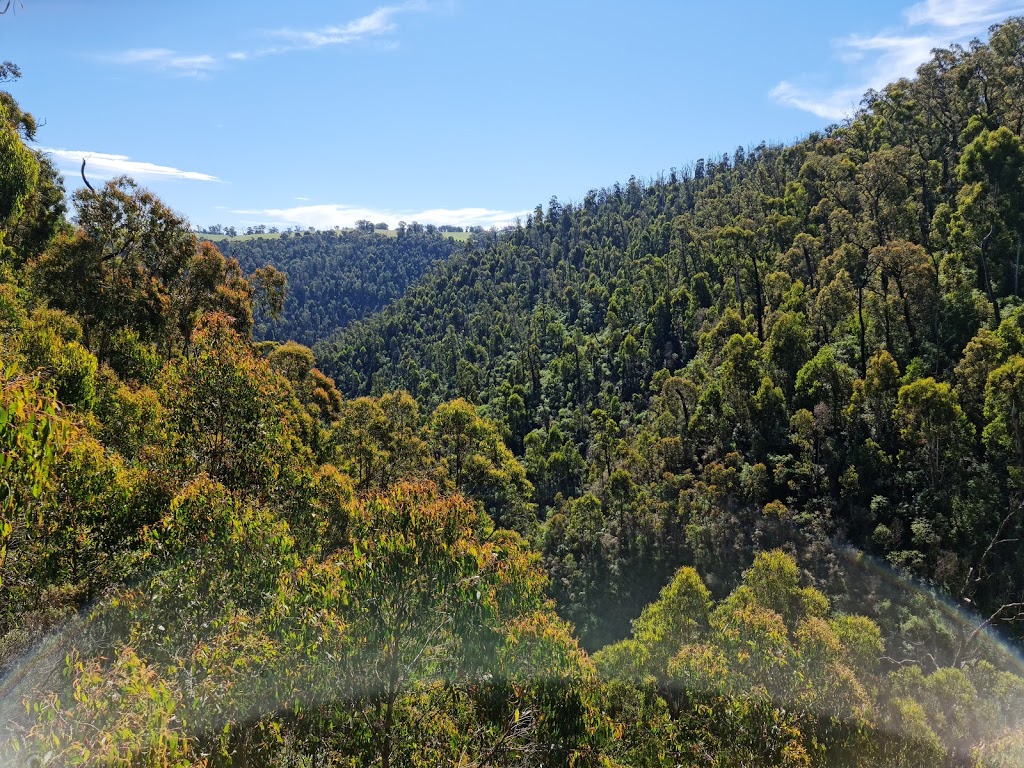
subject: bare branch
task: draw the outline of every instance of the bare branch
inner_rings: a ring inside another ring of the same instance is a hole
[[[1009,623],[1024,620],[1024,602],[1017,602],[1002,605],[986,619],[976,626],[969,636],[962,642],[954,660],[953,666],[959,666],[968,650],[982,631],[998,620]],[[1003,616],[1010,611],[1017,611],[1013,616]]]
[[[81,171],[81,176],[85,184],[91,192],[95,193],[95,190],[92,186],[88,180],[85,175],[86,160],[87,159],[83,158],[80,173]]]

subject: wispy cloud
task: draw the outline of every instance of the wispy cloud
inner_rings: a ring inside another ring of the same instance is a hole
[[[452,209],[438,208],[419,211],[405,211],[383,210],[337,204],[320,204],[281,208],[237,210],[232,212],[246,218],[246,223],[307,227],[326,229],[336,227],[350,227],[360,220],[369,220],[375,222],[386,222],[391,226],[396,226],[400,221],[439,225],[446,224],[465,226],[502,227],[530,214],[530,211],[507,211],[482,208],[464,208]]]
[[[133,160],[129,156],[81,150],[70,150],[41,147],[40,150],[58,161],[58,165],[66,172],[78,172],[83,159],[87,161],[86,175],[97,178],[107,179],[122,175],[127,175],[141,179],[177,179],[199,181],[220,181],[217,177],[209,174],[179,169],[174,167]]]
[[[1008,2],[1004,0],[925,0],[908,9],[905,13],[909,25],[931,25],[950,28],[991,24],[1024,9],[1024,4],[1017,2]]]
[[[779,103],[805,111],[827,120],[839,120],[855,112],[857,103],[863,96],[865,90],[859,86],[838,89],[828,92],[815,91],[787,81],[782,81],[776,85],[769,94],[771,98]]]
[[[918,67],[928,59],[933,49],[979,36],[992,24],[1024,9],[1024,0],[923,0],[904,11],[905,25],[902,29],[882,31],[872,36],[851,35],[833,41],[833,51],[836,58],[846,66],[846,83],[832,87],[815,87],[804,82],[782,81],[768,94],[776,102],[812,113],[828,120],[839,120],[852,116],[865,92],[871,89],[880,89],[892,81],[913,75]]]
[[[222,60],[210,54],[186,54],[166,48],[151,48],[147,49],[132,49],[104,57],[110,62],[123,65],[142,67],[156,71],[182,76],[202,77],[220,66]]]
[[[339,26],[329,26],[314,30],[301,30],[285,29],[277,30],[271,34],[293,42],[295,48],[318,48],[326,46],[351,44],[369,38],[381,36],[395,31],[397,27],[395,17],[400,14],[412,10],[423,10],[423,3],[408,3],[403,5],[381,7],[366,15]]]
[[[428,10],[430,6],[425,0],[411,0],[400,5],[382,6],[368,14],[339,25],[331,25],[311,30],[279,29],[266,32],[268,37],[279,42],[251,50],[235,50],[225,54],[188,53],[166,48],[131,49],[102,57],[109,62],[122,65],[140,67],[166,74],[201,78],[228,64],[248,61],[252,59],[304,50],[313,50],[329,46],[348,45],[375,38],[383,39],[397,31],[397,17],[405,13]]]

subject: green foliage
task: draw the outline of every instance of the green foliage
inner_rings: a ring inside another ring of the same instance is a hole
[[[143,384],[152,382],[163,363],[154,345],[143,343],[137,332],[130,328],[122,328],[115,332],[109,340],[108,363],[118,376],[126,380]]]
[[[33,509],[47,486],[56,455],[61,450],[67,427],[57,414],[56,404],[41,386],[38,377],[23,376],[14,365],[0,370],[0,472],[0,575],[0,588],[4,587],[3,575],[7,564],[11,542],[23,520],[31,518]]]
[[[915,78],[871,94],[855,120],[790,146],[760,146],[645,182],[635,180],[590,192],[576,204],[553,203],[503,232],[474,239],[377,315],[315,347],[325,369],[349,398],[405,389],[428,408],[462,397],[495,423],[523,464],[544,528],[539,534],[558,604],[591,649],[618,638],[681,564],[697,565],[716,594],[728,593],[757,554],[785,544],[839,607],[865,607],[895,637],[906,620],[873,585],[863,595],[835,545],[849,543],[970,604],[984,616],[1019,600],[1022,561],[1009,542],[1022,533],[1009,358],[1024,352],[1020,323],[1021,146],[1015,44],[1023,24],[1016,18],[993,30],[993,44],[937,52]],[[978,112],[982,92],[991,110]],[[948,644],[944,663],[958,656]]]
[[[1021,640],[1024,517],[1024,331],[1020,279],[1024,174],[1019,67],[1024,21],[994,27],[990,43],[936,52],[915,77],[870,94],[855,119],[787,147],[760,145],[646,182],[633,179],[564,205],[555,200],[504,232],[476,233],[462,246],[416,225],[384,238],[372,228],[225,243],[227,257],[148,191],[125,178],[76,194],[77,225],[65,221],[62,184],[51,164],[24,145],[35,124],[6,93],[0,100],[0,657],[0,673],[48,632],[78,648],[65,678],[44,677],[54,693],[33,693],[9,746],[60,764],[257,766],[298,765],[1002,766],[1020,763],[1022,685],[990,627]],[[79,634],[60,636],[60,624],[89,606]]]
[[[107,183],[100,191],[79,190],[74,197],[80,226],[74,233],[60,234],[32,264],[33,281],[54,306],[76,315],[84,331],[84,341],[103,362],[110,358],[112,339],[118,335],[123,348],[125,340],[123,328],[145,343],[161,344],[165,351],[187,343],[196,322],[203,313],[219,311],[233,316],[241,333],[248,334],[252,324],[252,291],[235,261],[226,259],[209,243],[198,244],[187,223],[151,193],[124,176]]]
[[[169,444],[170,454],[186,477],[202,472],[232,488],[270,488],[287,465],[300,460],[301,452],[294,434],[300,426],[298,409],[282,381],[273,375],[267,362],[254,356],[244,340],[233,328],[232,317],[210,314],[192,336],[193,353],[166,367],[158,384],[170,427]]]
[[[407,232],[402,238],[392,238],[370,232],[347,230],[343,231],[287,233],[278,238],[219,241],[217,245],[228,257],[237,259],[246,271],[253,271],[253,282],[258,301],[255,333],[257,338],[283,341],[291,339],[310,346],[341,328],[382,308],[398,297],[436,262],[446,260],[457,247],[453,240],[435,232]],[[293,288],[286,297],[284,293],[285,275]]]
[[[184,768],[195,765],[199,758],[185,730],[188,723],[179,716],[183,695],[176,685],[160,677],[158,671],[142,659],[130,648],[121,648],[112,664],[105,667],[98,661],[82,661],[75,657],[68,657],[69,672],[72,676],[73,706],[54,695],[32,706],[37,723],[23,736],[24,749],[33,759],[72,766],[97,764],[120,768],[143,765],[149,768]]]
[[[986,444],[992,452],[1006,457],[1007,466],[1019,487],[1024,478],[1020,476],[1024,463],[1024,357],[1013,355],[1001,366],[990,373],[986,384],[984,414],[988,422],[983,433]]]
[[[663,589],[658,600],[646,607],[634,623],[633,630],[635,641],[642,647],[654,670],[661,670],[675,654],[680,644],[693,640],[707,627],[710,610],[710,594],[693,568],[683,568],[678,571],[670,584]]]
[[[33,152],[26,147],[21,138],[10,105],[0,103],[0,173],[0,221],[6,226],[23,214],[25,200],[33,193],[39,177],[39,161]]]
[[[504,444],[495,425],[479,415],[475,407],[460,399],[439,406],[430,417],[427,428],[427,440],[438,465],[460,491],[483,502],[485,508],[499,525],[526,533],[533,529],[531,506],[527,502],[532,492],[525,470]]]

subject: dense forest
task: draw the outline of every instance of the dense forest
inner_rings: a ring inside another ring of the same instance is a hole
[[[523,225],[451,260],[385,311],[317,348],[322,365],[346,396],[375,395],[401,387],[427,404],[462,397],[495,422],[527,471],[542,528],[519,529],[539,542],[561,614],[572,620],[590,650],[626,636],[631,621],[681,564],[694,566],[720,596],[736,586],[757,552],[781,545],[844,610],[864,612],[883,625],[892,655],[934,665],[960,664],[977,635],[916,634],[921,615],[851,568],[848,547],[980,612],[1016,637],[1024,586],[1021,548],[1024,439],[1020,393],[1023,358],[1021,243],[1024,236],[1024,94],[1017,79],[1024,49],[1019,21],[996,30],[989,45],[938,52],[916,78],[867,95],[863,113],[849,123],[785,148],[761,146],[643,183],[635,179],[564,206],[554,199]]]
[[[436,262],[446,259],[459,244],[436,229],[419,226],[415,229],[403,227],[392,236],[357,229],[336,231],[281,233],[278,237],[243,240],[222,240],[216,244],[225,256],[236,259],[244,269],[253,270],[269,264],[287,275],[290,284],[283,311],[276,318],[257,311],[254,335],[257,339],[283,341],[292,340],[310,346],[334,333],[351,322],[381,309],[397,298]]]
[[[536,210],[520,227],[479,235],[463,249],[424,237],[402,298],[315,346],[300,345],[340,320],[345,289],[326,284],[325,265],[341,251],[333,233],[295,236],[280,261],[259,239],[225,255],[156,196],[125,177],[66,197],[59,173],[34,143],[36,122],[8,93],[0,94],[0,705],[4,765],[205,766],[867,766],[1007,768],[1024,764],[1024,677],[1019,659],[1024,599],[1024,314],[1019,273],[1024,211],[1024,20],[1010,20],[971,48],[937,51],[916,77],[869,94],[856,118],[791,146],[758,148]],[[386,277],[346,319],[396,296],[405,285],[387,271],[409,239],[352,253],[351,286]],[[254,341],[258,318],[280,319],[283,335]]]

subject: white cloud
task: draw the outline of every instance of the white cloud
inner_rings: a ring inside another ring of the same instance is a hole
[[[831,92],[818,92],[798,86],[787,81],[782,81],[769,93],[770,97],[779,103],[805,111],[828,120],[837,121],[853,115],[856,111],[858,103],[863,96],[865,90],[858,87],[837,89]]]
[[[114,63],[132,66],[140,66],[158,71],[184,76],[202,77],[220,65],[219,59],[209,54],[186,54],[166,48],[151,48],[147,49],[133,49],[106,57]]]
[[[274,34],[292,41],[296,43],[296,47],[315,48],[331,45],[342,45],[357,42],[368,37],[378,36],[394,31],[396,27],[393,17],[406,9],[402,6],[380,7],[371,13],[340,26],[332,26],[310,31],[299,31],[288,29],[277,30]]]
[[[58,160],[63,170],[77,173],[81,166],[81,160],[86,159],[86,176],[102,179],[107,179],[122,175],[127,175],[137,178],[149,178],[176,179],[200,181],[220,181],[213,175],[145,162],[132,160],[128,156],[80,150],[68,150],[41,147],[40,150]]]
[[[441,225],[446,224],[465,226],[501,227],[514,223],[516,219],[520,219],[532,214],[531,210],[507,211],[478,208],[447,209],[439,208],[408,215],[404,220]]]
[[[430,6],[426,0],[410,0],[404,4],[380,7],[368,14],[339,25],[326,26],[315,30],[303,30],[283,29],[270,32],[271,36],[283,40],[284,44],[250,51],[236,50],[222,55],[202,54],[188,54],[165,48],[131,49],[103,57],[110,62],[121,65],[142,67],[169,74],[202,78],[229,62],[244,62],[254,58],[337,45],[351,44],[372,38],[380,38],[397,30],[395,18],[402,13],[427,10]]]
[[[296,225],[302,228],[330,229],[334,227],[351,227],[359,220],[369,220],[375,222],[386,222],[393,227],[400,221],[439,225],[446,224],[465,226],[501,227],[513,223],[516,219],[530,215],[530,211],[506,211],[481,208],[469,208],[449,209],[439,208],[420,211],[391,211],[336,204],[322,204],[281,208],[238,210],[232,212],[247,217],[246,223],[290,226]]]
[[[832,87],[820,87],[783,80],[768,95],[778,103],[806,111],[828,120],[840,120],[854,115],[864,94],[869,89],[880,89],[897,79],[913,76],[918,66],[927,61],[933,49],[968,40],[984,33],[988,26],[1024,9],[1024,0],[924,0],[904,11],[907,28],[901,31],[885,31],[869,36],[850,35],[833,41],[834,56],[848,66],[847,83]]]
[[[913,26],[922,25],[931,25],[949,28],[972,27],[997,22],[1024,9],[1024,3],[1001,0],[925,0],[908,9],[905,13],[908,23]]]

